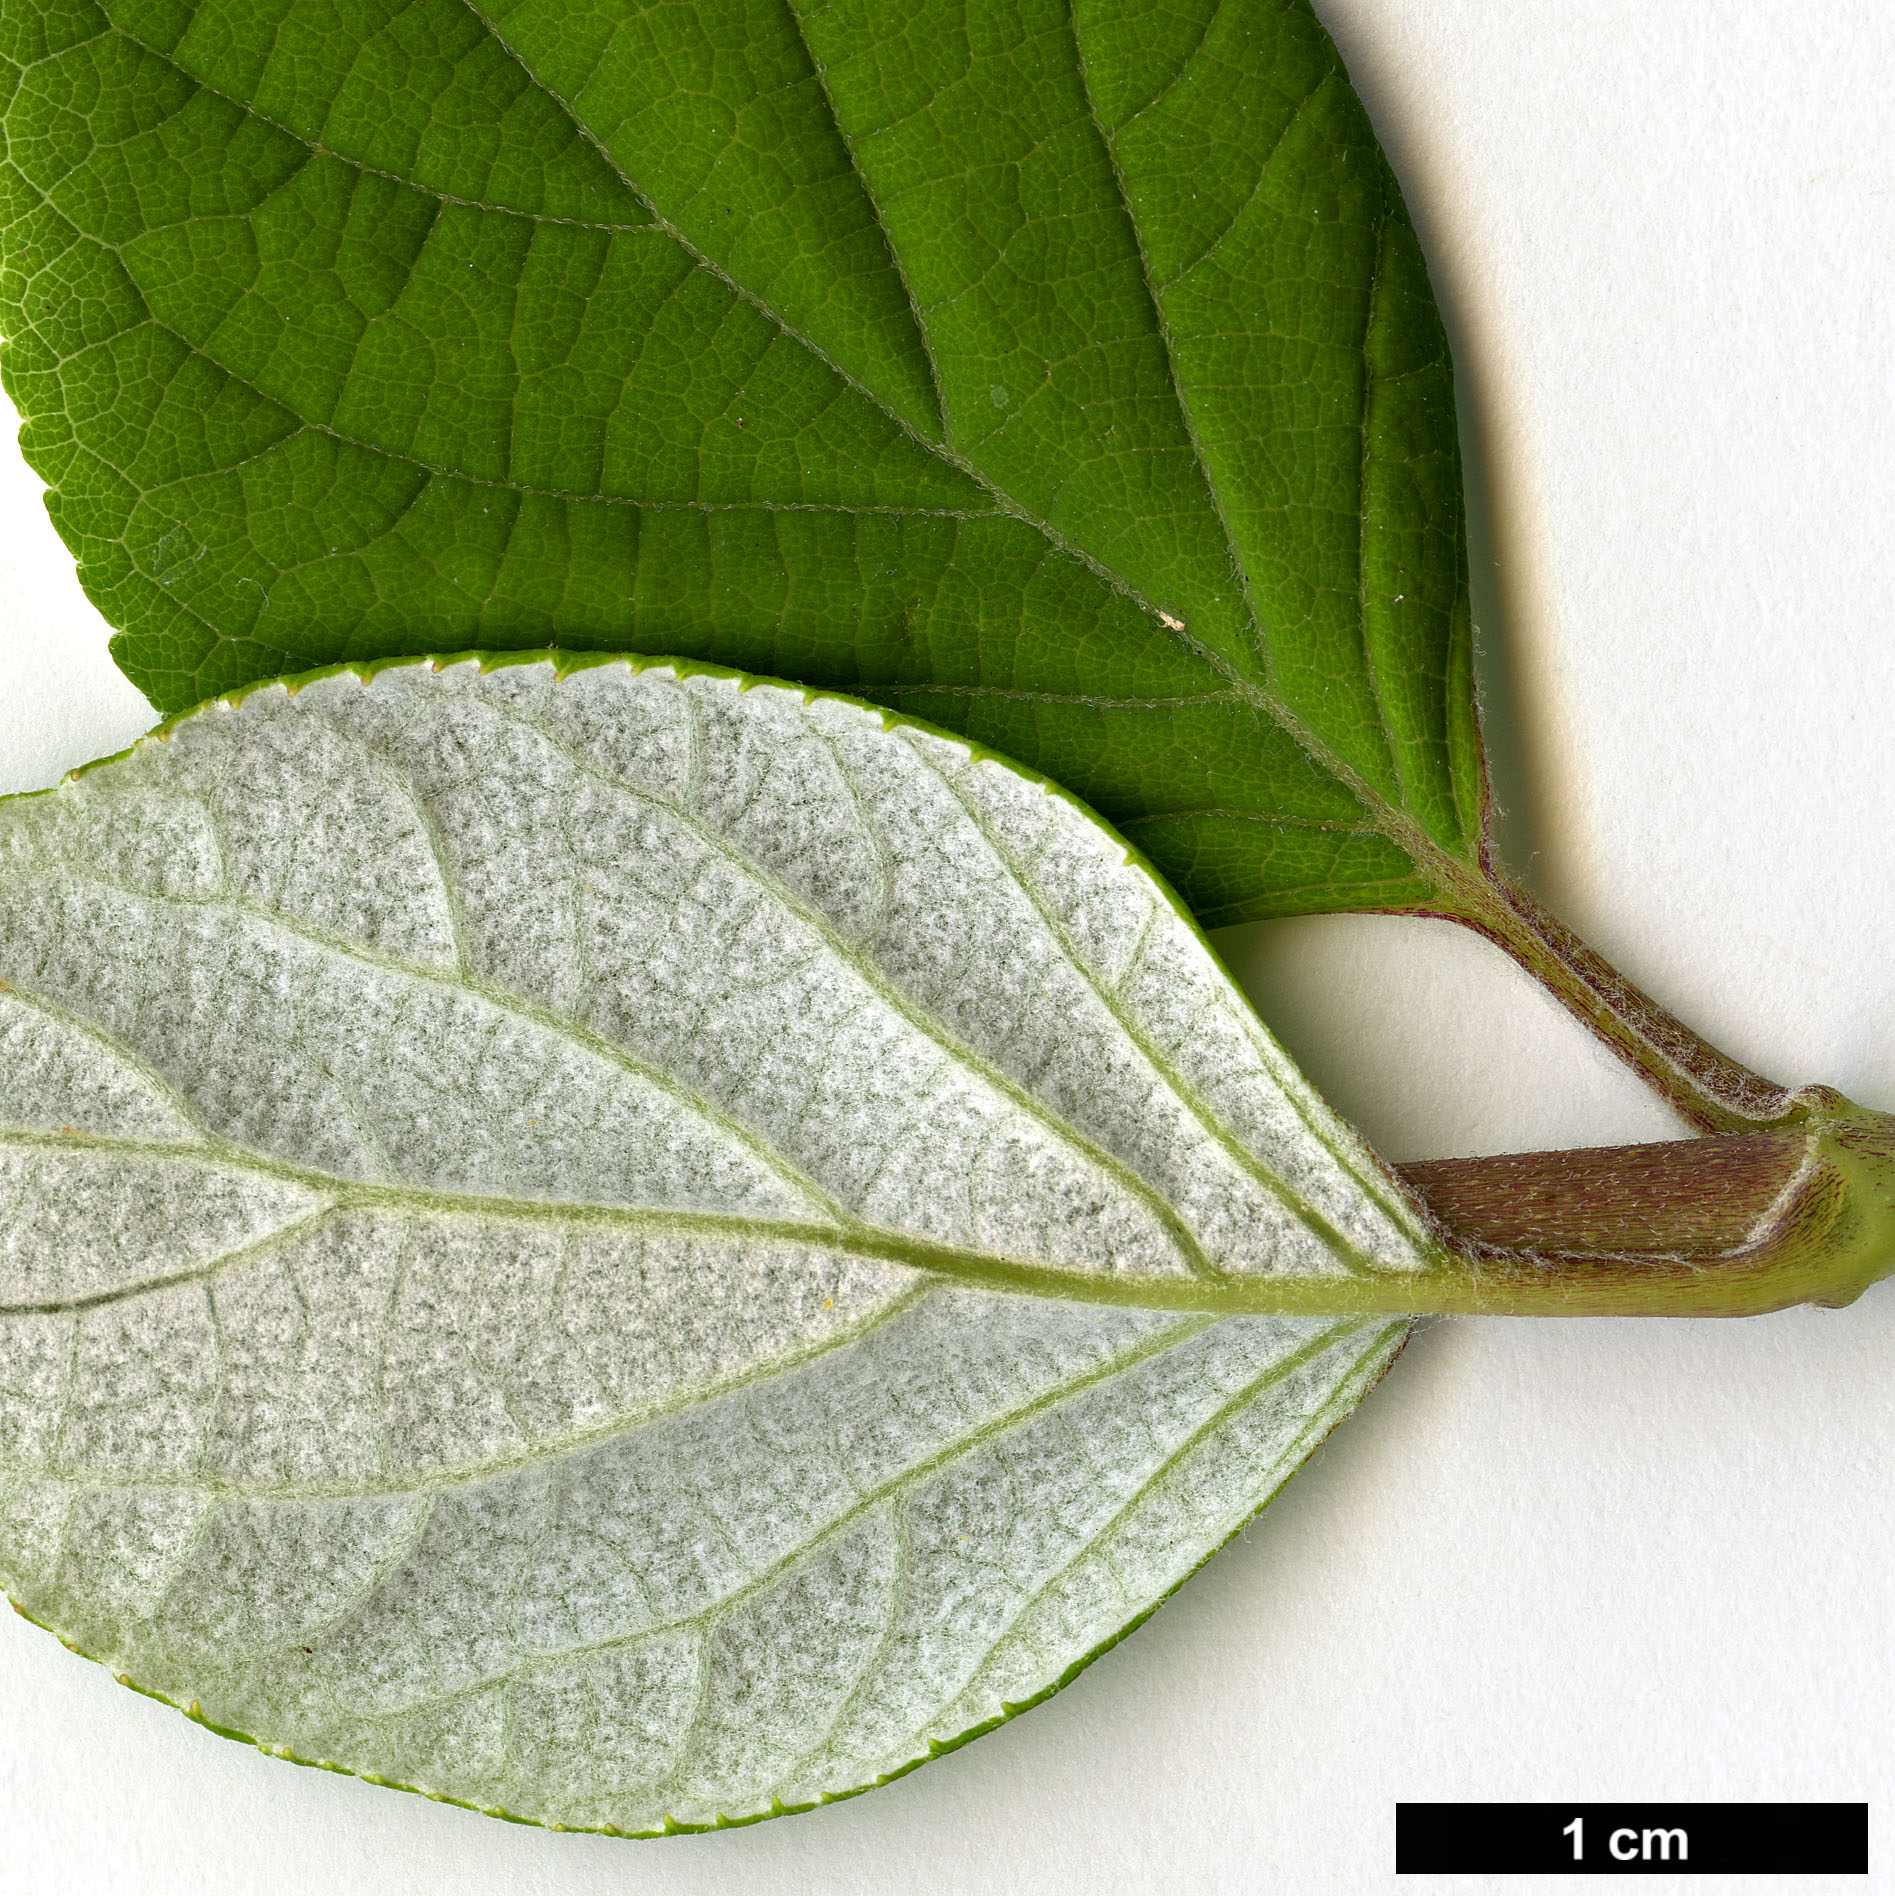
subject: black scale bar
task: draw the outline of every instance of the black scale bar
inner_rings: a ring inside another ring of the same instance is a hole
[[[1397,1874],[1710,1874],[1728,1875],[1868,1874],[1868,1807],[1865,1803],[1523,1804],[1398,1804],[1397,1809]]]

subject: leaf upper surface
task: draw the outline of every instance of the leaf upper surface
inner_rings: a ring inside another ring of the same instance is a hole
[[[1473,862],[1482,823],[1450,364],[1412,228],[1333,48],[1301,0],[1001,6],[522,0],[482,12],[457,0],[40,0],[8,10],[0,310],[25,446],[128,671],[165,708],[304,665],[477,644],[675,651],[856,692],[963,731],[1058,777],[1136,837],[1208,922],[1315,907],[1441,904],[1442,865]]]
[[[1388,1362],[1402,1324],[1225,1312],[1428,1268],[1429,1241],[1399,1192],[1296,1075],[1161,887],[1078,805],[1001,761],[858,704],[674,667],[540,662],[348,671],[210,706],[52,792],[0,804],[0,1570],[22,1608],[144,1688],[275,1749],[538,1821],[641,1831],[766,1815],[874,1784],[1051,1690],[1174,1587],[1269,1496]]]

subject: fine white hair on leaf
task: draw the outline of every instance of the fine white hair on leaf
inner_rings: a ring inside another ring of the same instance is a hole
[[[1005,761],[851,701],[663,662],[542,660],[343,669],[207,707],[49,793],[0,803],[0,1576],[22,1609],[140,1686],[276,1750],[537,1821],[641,1833],[794,1809],[880,1781],[1050,1691],[1160,1600],[1267,1499],[1400,1347],[1402,1324],[1254,1314],[1274,1286],[1341,1285],[1426,1264],[1427,1236],[1371,1157],[1300,1079],[1166,892],[1088,811]]]

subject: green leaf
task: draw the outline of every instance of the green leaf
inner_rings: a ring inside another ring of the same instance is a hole
[[[1000,760],[861,704],[684,668],[514,661],[345,671],[211,705],[55,790],[0,805],[0,1574],[22,1609],[141,1688],[274,1750],[537,1821],[642,1832],[764,1816],[878,1783],[1044,1696],[1149,1611],[1258,1508],[1388,1364],[1403,1324],[1227,1312],[1412,1280],[1439,1260],[1401,1192],[1293,1071],[1168,895],[1081,806]]]
[[[1208,923],[1321,907],[1467,907],[1484,820],[1449,357],[1412,227],[1334,50],[1302,0],[787,4],[787,0],[516,0],[487,12],[442,0],[10,0],[0,46],[6,149],[0,192],[6,384],[28,421],[21,438],[128,672],[163,708],[304,666],[482,644],[679,653],[861,693],[1014,754],[1074,789],[1138,841]]]

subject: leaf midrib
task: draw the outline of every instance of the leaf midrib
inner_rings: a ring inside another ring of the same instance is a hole
[[[568,1017],[473,975],[463,941],[456,973],[358,943],[230,891],[227,847],[212,799],[223,774],[191,798],[225,862],[221,888],[198,896],[134,887],[97,868],[46,857],[30,830],[21,837],[45,875],[69,887],[104,885],[154,908],[195,908],[218,912],[401,978],[477,999],[680,1098],[819,1214],[816,1226],[794,1218],[749,1216],[740,1228],[763,1235],[790,1230],[853,1234],[854,1246],[944,1274],[1071,1296],[1089,1295],[1098,1274],[1086,1266],[999,1256],[956,1244],[923,1247],[849,1213],[769,1140],[680,1078]],[[1054,1138],[1117,1180],[1170,1233],[1177,1253],[1207,1286],[1230,1286],[1238,1274],[1214,1264],[1160,1190],[973,1050],[895,987],[832,922],[686,804],[652,793],[597,765],[514,707],[495,704],[493,714],[560,759],[575,776],[661,813],[808,929],[886,1005],[957,1065],[977,1073]],[[1376,1276],[1368,1261],[1313,1204],[1241,1148],[1216,1114],[1144,1034],[1135,1029],[1013,860],[936,761],[917,749],[913,757],[985,838],[998,867],[1038,915],[1066,967],[1087,987],[1149,1063],[1174,1100],[1245,1175],[1260,1185],[1319,1240],[1332,1263],[1354,1277]],[[349,725],[324,717],[321,728],[377,771],[407,805],[430,851],[443,899],[453,906],[458,885],[436,831],[432,800],[399,756]],[[199,1133],[199,1147],[262,1171],[274,1164],[213,1137],[174,1083],[92,1022],[87,1036],[133,1066]],[[440,1194],[395,1182],[402,1206],[514,1209],[543,1202],[502,1193]],[[373,1183],[282,1163],[276,1173],[332,1199],[364,1204]],[[1123,1296],[1168,1305],[1179,1302],[1176,1284],[1162,1278]],[[14,990],[20,1002],[65,1020],[67,1013],[29,988]],[[847,785],[854,779],[827,733],[815,732]],[[1209,1297],[1183,1299],[1194,1307],[1244,1308],[1247,1304]],[[695,744],[702,744],[698,705],[688,699]],[[627,1208],[622,1215],[663,1218],[659,1207]],[[872,837],[880,832],[865,811],[857,813]],[[1317,1136],[1332,1158],[1339,1158],[1331,1140]]]
[[[186,1143],[0,1127],[0,1150],[110,1155],[186,1164],[245,1174],[318,1194],[323,1215],[376,1211],[406,1218],[467,1219],[482,1222],[725,1238],[814,1249],[902,1266],[962,1286],[1087,1304],[1220,1315],[1342,1315],[1359,1299],[1364,1310],[1383,1309],[1371,1296],[1377,1287],[1413,1277],[1421,1267],[1372,1266],[1364,1272],[1326,1277],[1220,1271],[1210,1278],[1180,1270],[1169,1278],[1049,1263],[940,1243],[853,1219],[833,1225],[678,1207],[619,1206],[592,1201],[527,1198],[358,1181],[278,1160],[220,1140]],[[68,1314],[77,1302],[93,1308],[180,1284],[212,1280],[268,1239],[263,1233],[232,1252],[154,1279],[72,1298],[0,1306],[0,1316]]]

